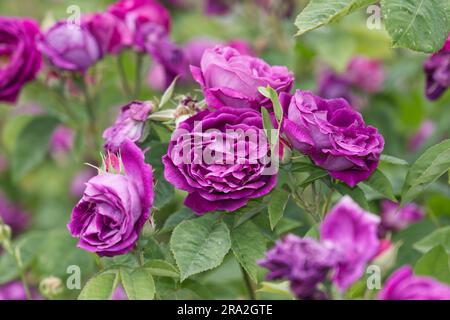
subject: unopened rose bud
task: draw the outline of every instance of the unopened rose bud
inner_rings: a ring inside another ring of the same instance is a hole
[[[62,293],[63,289],[62,284],[62,280],[59,278],[52,276],[51,276],[44,279],[40,282],[39,289],[42,294],[46,297],[51,298],[55,297]]]
[[[373,260],[373,264],[377,265],[383,270],[381,271],[386,271],[393,267],[396,261],[398,249],[399,249],[399,245],[394,244],[388,239],[382,239],[380,243],[379,249]]]
[[[11,239],[11,233],[12,235],[11,229],[8,225],[1,223],[0,224],[0,243],[2,243]]]

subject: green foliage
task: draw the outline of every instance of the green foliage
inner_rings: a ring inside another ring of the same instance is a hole
[[[107,300],[111,299],[113,292],[116,287],[119,280],[119,272],[116,270],[110,270],[95,275],[89,280],[83,288],[77,300]]]
[[[435,231],[416,243],[415,242],[414,248],[420,252],[424,253],[428,251],[434,247],[440,245],[448,252],[450,252],[450,226],[442,228]]]
[[[416,264],[414,268],[414,274],[421,275],[430,276],[442,282],[450,283],[450,273],[449,256],[442,245],[438,245],[429,251],[423,256],[419,260]]]
[[[138,268],[132,271],[122,268],[120,272],[121,281],[124,289],[127,295],[130,300],[152,300],[155,295],[155,286],[151,272],[146,268]]]
[[[283,216],[286,206],[290,196],[290,194],[282,189],[276,188],[271,194],[270,201],[269,199],[268,209],[270,225],[271,229],[273,230]]]

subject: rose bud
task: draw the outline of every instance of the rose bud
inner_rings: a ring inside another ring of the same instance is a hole
[[[425,61],[424,65],[424,69],[426,76],[426,88],[425,92],[426,96],[429,100],[436,100],[443,95],[450,85],[450,37],[449,37],[441,50],[436,53],[432,55]]]
[[[425,217],[425,212],[419,207],[412,203],[408,204],[401,208],[400,208],[398,203],[393,202],[389,200],[384,200],[381,205],[381,212],[382,222],[381,226],[383,230],[387,231],[395,231],[397,232],[403,230],[411,224],[415,223],[421,220]]]

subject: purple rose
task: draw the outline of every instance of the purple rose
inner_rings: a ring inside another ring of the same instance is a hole
[[[443,95],[450,85],[450,36],[440,51],[432,55],[425,61],[424,65],[424,69],[426,76],[426,87],[425,94],[429,100],[436,100]]]
[[[21,281],[12,281],[5,284],[0,285],[0,301],[5,300],[27,300],[27,297],[25,289]],[[36,300],[41,299],[41,298],[38,293],[34,290],[30,290],[32,299]]]
[[[415,152],[422,148],[425,142],[433,135],[436,130],[436,126],[434,122],[430,120],[425,120],[427,121],[422,122],[417,132],[411,138],[408,143],[408,150],[411,152]]]
[[[368,93],[372,93],[379,92],[382,88],[383,83],[385,79],[385,73],[383,69],[381,61],[360,56],[352,58],[347,67],[346,76],[351,83],[355,86],[359,88]]]
[[[154,0],[121,0],[109,7],[108,11],[123,21],[131,32],[134,46],[137,51],[141,52],[145,52],[145,46],[147,41],[147,37],[154,31],[154,26],[161,26],[165,32],[168,33],[170,29],[170,15],[166,8],[156,1]]]
[[[318,81],[318,95],[324,98],[328,99],[343,98],[350,102],[353,105],[355,97],[352,91],[352,86],[349,80],[344,76],[338,74],[331,70],[327,69],[320,73]]]
[[[261,115],[252,109],[224,107],[217,111],[204,110],[182,122],[174,132],[170,141],[167,154],[163,157],[165,179],[176,187],[189,193],[184,203],[198,214],[216,210],[232,211],[246,205],[250,199],[257,198],[267,194],[275,186],[277,178],[270,163],[266,158],[269,146],[264,134]]]
[[[123,49],[132,45],[132,35],[123,21],[111,13],[106,12],[102,12],[87,16],[83,22],[94,36],[95,36],[102,50],[103,55],[108,54],[118,54]]]
[[[85,72],[102,57],[102,50],[100,45],[94,36],[85,25],[78,26],[75,24],[64,21],[60,21],[50,28],[45,35],[40,38],[39,47],[42,52],[54,66],[60,69],[72,71]]]
[[[15,103],[20,92],[25,83],[34,80],[42,65],[42,58],[40,53],[37,49],[35,39],[40,32],[38,25],[34,20],[28,19],[24,19],[0,17],[0,101],[11,103]]]
[[[233,48],[217,46],[213,49],[206,50],[202,58],[200,68],[191,65],[191,71],[194,78],[202,87],[207,103],[211,107],[216,108],[224,106],[244,108],[250,107],[258,110],[262,106],[270,106],[270,101],[258,92],[258,88],[262,86],[265,87],[269,85],[279,93],[284,92],[289,92],[293,84],[294,78],[292,73],[284,66],[271,66],[261,59],[241,54]]]
[[[366,125],[360,113],[352,109],[345,99],[334,99],[326,100],[314,95],[310,92],[298,90],[291,99],[288,95],[282,94],[280,98],[285,110],[285,117],[283,123],[283,130],[289,140],[294,147],[311,158],[315,164],[327,170],[333,178],[341,180],[352,187],[369,177],[377,167],[381,153],[384,147],[384,140],[376,128]]]
[[[26,229],[28,227],[30,218],[28,214],[27,214],[16,205],[9,202],[8,200],[2,192],[0,192],[0,217],[4,223],[10,226],[14,236],[15,235]]]
[[[431,277],[425,276],[416,276],[414,275],[410,266],[404,266],[400,268],[390,276],[384,285],[383,289],[379,292],[378,297],[381,300],[450,300],[450,286],[437,281]]]
[[[82,198],[73,210],[71,219],[68,227],[72,235],[80,238],[78,247],[96,253],[100,256],[114,256],[127,253],[133,249],[143,226],[148,219],[153,202],[153,179],[151,166],[145,163],[143,153],[134,143],[127,139],[123,143],[120,148],[121,166],[124,172],[111,169],[96,176],[88,181]]]
[[[127,139],[129,139],[134,142],[139,141],[144,133],[145,123],[153,108],[152,104],[149,102],[144,102],[134,101],[123,107],[122,106],[121,112],[113,126],[104,130],[103,137],[105,140],[105,149],[111,152],[116,153],[123,142]]]
[[[334,266],[335,263],[332,251],[316,241],[310,238],[300,238],[294,235],[288,235],[277,242],[274,248],[266,252],[265,258],[257,262],[262,267],[267,268],[269,272],[266,277],[267,280],[275,280],[284,279],[290,281],[291,288],[298,299],[315,299],[318,293],[317,285],[323,281]]]
[[[383,230],[399,231],[404,229],[411,224],[419,221],[424,218],[425,212],[419,207],[411,203],[406,205],[402,208],[399,207],[399,204],[388,200],[384,200],[381,205],[381,209],[382,225]]]
[[[349,196],[344,196],[326,216],[321,226],[320,234],[322,243],[335,252],[337,263],[333,276],[333,282],[343,291],[360,278],[364,274],[366,263],[370,261],[377,253],[380,246],[380,242],[377,235],[379,223],[379,217],[366,212],[357,205]]]

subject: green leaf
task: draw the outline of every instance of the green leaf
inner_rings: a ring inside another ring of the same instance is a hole
[[[300,227],[303,225],[300,221],[293,219],[285,217],[283,217],[278,223],[275,229],[275,233],[279,236],[283,235],[292,230]]]
[[[263,121],[263,126],[266,133],[266,135],[270,140],[270,131],[275,129],[274,128],[270,115],[270,114],[267,108],[263,107],[261,109]]]
[[[101,273],[93,276],[86,284],[79,295],[78,300],[110,300],[117,283],[118,279],[118,272],[114,270]]]
[[[139,268],[130,272],[130,271],[124,268],[120,268],[120,273],[123,287],[127,295],[130,300],[153,300],[155,295],[155,285],[150,271],[145,268]]]
[[[450,31],[450,5],[448,1],[436,0],[381,0],[381,6],[386,28],[392,39],[394,47],[405,47],[414,50],[423,52],[432,53],[441,49]]]
[[[285,282],[278,283],[266,282],[262,282],[261,284],[262,286],[255,292],[268,293],[284,296],[288,298],[289,299],[294,299],[289,286],[289,282],[285,280]]]
[[[363,182],[371,188],[387,198],[395,202],[397,201],[397,200],[394,194],[392,185],[389,179],[378,169],[373,172],[373,173],[368,179]]]
[[[158,109],[159,109],[165,106],[170,99],[172,98],[176,83],[178,79],[178,76],[177,76],[166,90],[163,95],[159,104]]]
[[[343,195],[349,195],[359,206],[365,210],[369,210],[369,205],[367,201],[366,197],[362,189],[357,186],[351,188],[345,184],[341,183],[337,183],[339,184],[334,184],[334,186],[339,193]]]
[[[241,208],[240,208],[234,212],[235,220],[234,227],[237,227],[255,216],[260,213],[267,208],[268,203],[266,202],[264,196],[263,198],[253,199],[249,201],[247,205]]]
[[[316,167],[310,171],[310,175],[300,184],[301,187],[305,187],[317,180],[321,179],[328,176],[329,175],[328,172],[320,168]]]
[[[254,282],[258,282],[257,273],[258,268],[256,262],[263,257],[266,250],[266,246],[265,239],[256,225],[250,221],[247,222],[232,230],[231,232],[232,250],[237,260],[249,275]]]
[[[424,153],[411,167],[408,172],[403,188],[402,193],[401,206],[413,200],[436,180],[450,169],[450,140],[446,140],[428,149]]]
[[[404,160],[393,156],[387,155],[382,154],[380,157],[380,161],[383,162],[396,165],[404,166],[408,166],[409,164],[408,162]]]
[[[414,244],[414,248],[419,251],[423,253],[427,252],[435,246],[442,245],[449,254],[450,252],[450,226],[445,227],[435,231],[426,237]]]
[[[183,281],[192,275],[208,270],[212,269],[220,265],[231,246],[230,233],[225,223],[221,221],[217,221],[217,216],[213,214],[209,214],[202,217],[191,220],[184,221],[175,228],[170,239],[170,248],[173,253],[178,267],[180,271],[181,281]]]
[[[298,31],[297,36],[331,23],[344,16],[349,14],[354,11],[375,2],[375,0],[335,0],[331,1],[327,0],[310,0],[308,4],[296,18],[295,24],[299,30]]]
[[[429,251],[423,256],[419,259],[414,268],[414,274],[421,275],[430,276],[442,282],[450,283],[450,272],[449,257],[447,253],[442,245],[438,245]]]
[[[56,118],[46,115],[36,117],[26,124],[18,136],[17,140],[16,140],[12,155],[12,170],[14,179],[19,179],[30,171],[42,161],[47,153],[49,141],[54,130],[59,122]]]
[[[155,185],[155,194],[154,207],[158,209],[162,208],[172,200],[175,194],[175,190],[172,184],[170,184],[167,180],[163,179],[161,175],[157,175],[157,182]]]
[[[191,219],[195,217],[196,217],[195,213],[190,209],[186,207],[182,207],[167,218],[160,232],[163,233],[172,231],[176,226],[182,222],[182,221]]]
[[[262,87],[257,88],[261,94],[271,100],[273,107],[275,116],[279,124],[282,122],[283,116],[283,110],[281,105],[279,99],[278,93],[272,87],[268,86],[266,88]]]
[[[179,271],[176,269],[177,268],[168,262],[163,260],[155,259],[156,260],[151,260],[147,262],[144,266],[151,274],[155,276],[166,277],[179,278]]]
[[[268,206],[269,220],[272,231],[283,216],[290,194],[282,189],[274,189],[270,198]]]
[[[320,240],[320,228],[318,224],[315,224],[309,229],[305,235],[305,237],[308,237],[312,238],[316,240]]]

